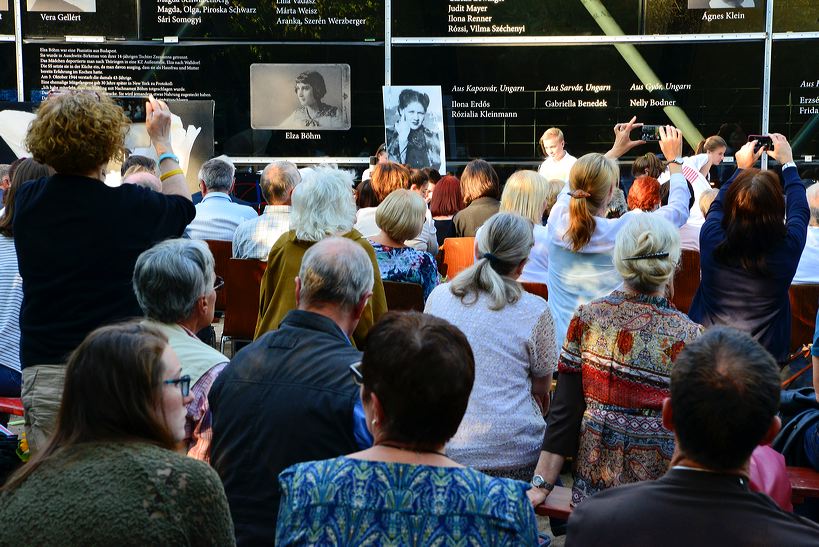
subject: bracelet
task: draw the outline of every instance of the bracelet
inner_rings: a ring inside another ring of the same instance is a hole
[[[171,153],[164,153],[158,157],[158,164],[162,162],[162,161],[166,159],[170,159],[176,162],[177,163],[179,163],[179,159],[175,154]]]
[[[184,171],[181,169],[177,168],[177,169],[172,170],[162,174],[161,173],[160,180],[164,182],[167,179],[173,176],[178,175],[184,175]]]

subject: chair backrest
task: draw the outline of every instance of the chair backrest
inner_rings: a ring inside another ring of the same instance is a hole
[[[259,309],[261,279],[267,267],[267,262],[254,259],[237,259],[233,258],[228,260],[227,271],[225,278],[225,289],[229,290],[231,295],[229,308],[225,314],[223,329],[223,336],[238,339],[253,340]]]
[[[474,251],[475,237],[461,237],[459,238],[446,238],[442,247],[443,253],[443,263],[446,267],[445,274],[450,281],[459,273],[473,264],[475,260]]]
[[[789,289],[789,295],[791,311],[791,324],[790,351],[795,352],[804,345],[811,343],[815,331],[817,308],[819,304],[819,284],[803,284],[799,285],[791,285]]]
[[[680,265],[673,278],[673,294],[671,301],[677,309],[687,314],[695,294],[700,284],[700,259],[699,252],[691,250],[682,250],[680,261]]]
[[[213,255],[215,260],[215,274],[227,280],[227,262],[231,259],[232,253],[232,241],[209,240],[205,240]],[[217,292],[217,299],[215,304],[216,310],[224,312],[227,308],[229,289],[226,282],[226,286],[222,290]]]
[[[419,284],[415,283],[388,281],[384,279],[383,284],[388,311],[407,311],[412,310],[422,312],[424,311],[424,302],[423,287]]]
[[[536,295],[541,297],[545,300],[548,300],[548,289],[547,285],[542,283],[528,282],[521,282],[522,287],[525,291]]]

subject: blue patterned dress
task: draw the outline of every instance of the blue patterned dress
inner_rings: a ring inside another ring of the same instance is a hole
[[[399,248],[386,246],[369,240],[375,252],[382,280],[389,281],[415,283],[423,285],[424,301],[438,284],[438,276],[437,265],[434,258],[430,253],[419,251],[411,247],[405,247]]]
[[[473,546],[537,545],[537,527],[533,510],[525,494],[530,485],[522,482],[490,477],[470,468],[429,466],[359,460],[341,457],[334,459],[297,464],[283,471],[279,477],[282,495],[277,527],[276,545],[314,545]]]

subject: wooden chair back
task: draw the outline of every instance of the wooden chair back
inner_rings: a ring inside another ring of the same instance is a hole
[[[442,249],[443,253],[442,262],[445,266],[443,274],[451,281],[458,273],[472,265],[475,260],[474,252],[475,237],[461,237],[459,238],[445,238]]]
[[[231,259],[232,253],[232,241],[209,240],[205,240],[213,255],[215,260],[215,274],[227,280],[227,262]],[[217,292],[217,297],[215,305],[217,311],[226,312],[229,290],[227,283],[224,288]]]
[[[791,311],[791,321],[790,352],[798,351],[803,345],[811,343],[815,330],[817,309],[819,305],[819,284],[804,284],[800,285],[791,285],[789,289],[789,295]]]
[[[413,311],[424,312],[424,307],[423,287],[419,284],[411,283],[390,281],[384,280],[383,284],[388,311]]]
[[[525,291],[536,295],[541,297],[545,300],[548,300],[548,289],[547,285],[542,283],[528,282],[521,282],[522,287]]]
[[[220,349],[224,354],[224,347],[226,339],[237,340],[253,340],[259,310],[260,290],[261,280],[267,266],[267,262],[254,259],[237,259],[233,258],[228,260],[227,271],[225,278],[225,289],[230,291],[230,305],[225,315]]]
[[[682,250],[681,254],[680,265],[673,278],[673,295],[670,299],[676,308],[684,313],[688,313],[693,299],[700,284],[700,263],[699,252],[691,250]]]

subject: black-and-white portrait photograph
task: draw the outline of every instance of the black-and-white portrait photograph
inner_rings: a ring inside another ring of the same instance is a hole
[[[71,12],[96,13],[96,0],[27,0],[27,11],[32,12]]]
[[[688,9],[709,9],[752,8],[756,7],[756,0],[688,0]]]
[[[383,97],[385,116],[385,141],[389,159],[416,168],[431,167],[446,175],[445,160],[442,96],[440,86],[383,86]]]
[[[255,129],[268,129],[347,130],[351,127],[350,116],[350,65],[343,64],[252,64],[250,70],[251,126]]]

